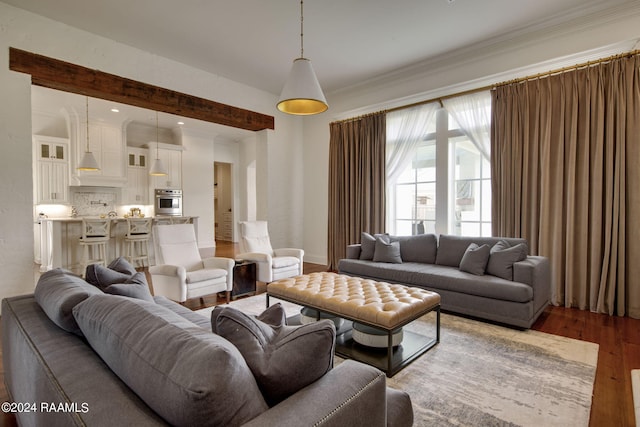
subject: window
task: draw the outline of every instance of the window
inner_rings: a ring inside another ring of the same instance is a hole
[[[404,161],[396,161],[401,167],[392,180],[388,178],[387,199],[387,231],[392,234],[403,235],[430,233],[440,233],[473,236],[491,236],[491,196],[490,163],[487,155],[489,134],[490,98],[488,94],[479,97],[481,102],[444,104],[462,121],[463,127],[446,109],[441,109],[435,114],[423,114],[422,134],[415,133],[417,119],[401,121],[397,116],[390,119],[394,126],[392,138],[388,133],[388,159],[392,150],[396,156],[398,151],[397,143],[412,147],[403,154]],[[398,122],[413,132],[409,138],[399,138]],[[479,114],[472,109],[481,110]]]

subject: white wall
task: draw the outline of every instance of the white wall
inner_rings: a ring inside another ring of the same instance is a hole
[[[470,46],[464,50],[378,79],[362,83],[355,87],[335,93],[326,94],[330,108],[326,113],[305,118],[303,131],[305,176],[304,187],[304,238],[305,260],[320,263],[327,263],[327,220],[329,123],[338,120],[456,93],[546,71],[568,66],[634,49],[640,34],[640,2],[634,3],[598,14],[576,19],[569,25],[557,26],[505,39],[495,44]]]
[[[214,147],[213,136],[182,128],[180,130],[182,145],[185,149],[182,153],[182,178],[183,200],[183,216],[198,216],[197,234],[198,244],[201,249],[215,248],[214,209]]]
[[[0,2],[0,91],[2,98],[0,105],[0,146],[4,154],[0,159],[0,199],[7,201],[0,209],[0,268],[3,273],[0,285],[0,298],[33,291],[34,277],[31,141],[31,88],[29,76],[9,70],[9,47],[14,47],[159,86],[274,116],[276,131],[272,131],[274,147],[267,148],[285,156],[286,162],[299,165],[295,169],[270,170],[268,191],[277,191],[280,185],[293,181],[302,182],[301,147],[286,147],[294,142],[300,143],[300,132],[295,120],[278,112],[275,107],[277,96],[232,81],[65,25],[4,4]],[[275,196],[276,201],[268,205],[267,217],[277,219],[270,227],[271,233],[292,246],[301,246],[303,240],[301,219],[293,219],[293,215],[300,216],[303,197],[299,187],[295,187],[296,194],[289,190],[286,198]],[[296,224],[295,228],[289,228],[289,224]]]

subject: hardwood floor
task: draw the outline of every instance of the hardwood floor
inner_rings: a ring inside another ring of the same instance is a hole
[[[640,369],[640,320],[623,317],[615,317],[574,309],[558,307],[548,307],[532,328],[538,331],[591,342],[599,344],[598,362],[594,387],[590,421],[591,427],[610,426],[619,426],[623,427],[635,425],[634,405],[632,394],[630,371],[634,369]],[[194,310],[224,302],[222,298],[209,297],[204,299],[204,305],[198,300],[190,300],[185,305]],[[227,242],[217,242],[216,256],[234,257],[236,246]],[[0,426],[16,426],[15,418],[6,414],[0,414]],[[4,371],[0,363],[0,376],[2,380],[0,387],[0,397],[4,403],[8,398],[4,383]],[[326,271],[326,266],[305,263],[304,272]],[[258,283],[257,292],[264,292],[265,284]]]

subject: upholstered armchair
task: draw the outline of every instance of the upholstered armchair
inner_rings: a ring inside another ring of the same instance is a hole
[[[268,225],[266,221],[246,221],[239,223],[240,227],[240,253],[236,255],[236,259],[242,259],[252,261],[257,264],[257,280],[263,282],[268,283],[280,279],[300,275],[303,273],[303,261],[304,251],[301,249],[289,248],[273,249],[270,240],[268,229]]]
[[[192,298],[197,298],[225,291],[228,303],[232,288],[234,260],[228,258],[214,257],[202,259],[199,252],[193,224],[155,225],[152,230],[155,251],[156,265],[150,267],[149,270],[155,295],[161,295],[178,302],[183,302]]]

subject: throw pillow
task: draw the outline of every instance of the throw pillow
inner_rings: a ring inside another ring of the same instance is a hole
[[[256,319],[264,323],[273,327],[278,327],[286,325],[286,313],[281,303],[277,303],[272,305],[262,312],[260,315],[254,316]],[[227,306],[218,305],[211,311],[211,328],[214,333],[217,333],[217,321],[218,317]]]
[[[487,273],[508,280],[513,280],[513,263],[526,259],[528,252],[527,244],[521,243],[511,246],[504,240],[500,240],[491,248],[489,260],[486,269]]]
[[[134,266],[130,264],[126,258],[121,256],[113,260],[113,261],[106,267],[110,269],[124,274],[133,275],[137,272]]]
[[[272,326],[230,307],[226,307],[217,315],[216,326],[217,333],[235,345],[243,356],[254,376],[268,404],[273,406],[325,375],[333,366],[336,332],[332,321],[324,320],[300,326]]]
[[[391,242],[386,239],[377,236],[375,244],[375,250],[373,258],[373,262],[398,263],[402,263],[400,248],[400,242],[398,241]]]
[[[107,286],[103,291],[108,294],[117,295],[140,299],[152,302],[155,302],[150,292],[146,277],[143,272],[137,272],[128,279],[123,284],[114,284]]]
[[[361,250],[360,254],[359,259],[364,260],[372,260],[374,256],[375,250],[376,238],[381,238],[385,240],[385,241],[389,241],[389,234],[378,234],[372,235],[366,232],[361,232]]]
[[[87,266],[85,275],[86,281],[104,291],[104,289],[110,285],[117,283],[123,283],[131,277],[131,274],[119,272],[99,264],[92,264]]]
[[[195,325],[179,315],[161,305],[124,297],[103,294],[93,296],[75,307],[73,313],[89,344],[116,375],[154,411],[170,425],[243,425],[268,409],[254,378],[241,354],[233,345],[223,338]]]
[[[103,293],[100,289],[88,283],[78,276],[64,269],[57,268],[46,272],[41,275],[37,283],[34,293],[35,299],[42,309],[53,323],[66,331],[81,336],[83,335],[72,313],[73,308],[78,304],[93,295]]]
[[[460,263],[459,270],[467,272],[476,275],[484,275],[485,271],[490,255],[490,247],[485,244],[479,247],[476,243],[471,243],[466,250]]]

